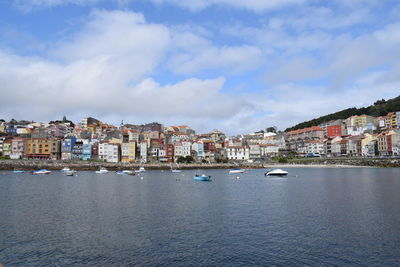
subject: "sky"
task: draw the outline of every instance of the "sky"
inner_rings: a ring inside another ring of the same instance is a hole
[[[44,122],[60,119],[64,116],[76,122],[85,117],[91,116],[118,126],[122,120],[126,123],[139,124],[157,121],[166,125],[188,125],[200,133],[218,129],[230,135],[249,133],[274,126],[281,130],[307,120],[351,107],[369,106],[379,99],[400,96],[400,2],[396,0],[246,0],[7,0],[0,2],[0,119],[23,119]]]

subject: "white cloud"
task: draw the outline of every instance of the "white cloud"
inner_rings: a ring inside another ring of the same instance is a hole
[[[221,92],[226,81],[223,77],[204,79],[191,78],[165,85],[158,84],[151,76],[168,51],[174,48],[170,35],[170,29],[164,26],[146,23],[142,15],[132,12],[112,11],[93,11],[89,17],[83,28],[68,40],[55,46],[51,53],[51,58],[22,56],[17,54],[0,50],[0,93],[5,100],[0,109],[16,117],[41,120],[45,118],[53,119],[59,114],[98,114],[118,116],[122,118],[130,118],[139,116],[143,119],[157,116],[161,119],[175,117],[191,119],[199,121],[213,119],[223,119],[231,116],[250,104],[233,99]],[[206,41],[205,46],[215,47]],[[202,67],[208,68],[205,62]],[[197,49],[202,50],[201,44]]]
[[[308,1],[306,0],[248,0],[244,1],[240,0],[187,0],[183,1],[179,0],[151,0],[158,4],[166,3],[176,5],[181,7],[186,8],[192,11],[198,11],[212,6],[221,5],[228,6],[236,8],[245,9],[256,12],[262,12],[275,9],[280,8],[284,6],[295,5],[299,5]]]
[[[248,46],[227,47],[217,47],[213,46],[207,47],[196,53],[195,48],[191,51],[186,50],[184,53],[177,53],[170,58],[169,65],[172,70],[177,73],[188,74],[195,73],[207,69],[223,70],[229,73],[238,73],[254,69],[262,63],[262,52],[259,48],[252,46]]]
[[[262,12],[272,10],[291,5],[300,5],[310,0],[249,0],[245,1],[239,0],[187,0],[183,1],[179,0],[150,0],[156,4],[170,4],[194,11],[199,11],[209,7],[218,5],[229,6],[235,8],[244,9],[256,12]],[[63,5],[73,4],[74,5],[91,5],[100,2],[104,2],[107,0],[14,0],[14,5],[24,11],[32,11],[33,9],[46,8]],[[140,0],[110,0],[122,6],[126,5],[130,2],[138,1]]]
[[[37,9],[45,8],[49,8],[62,5],[66,5],[70,4],[83,6],[84,5],[94,4],[103,0],[13,0],[14,5],[19,9],[25,12],[29,12],[34,10]]]

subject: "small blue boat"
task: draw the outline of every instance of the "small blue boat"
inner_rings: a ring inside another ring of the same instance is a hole
[[[17,173],[23,173],[26,171],[22,170],[15,170],[12,172]]]
[[[196,174],[197,175],[194,175],[193,179],[197,181],[211,181],[211,176],[209,175],[203,175],[205,174],[200,175]]]

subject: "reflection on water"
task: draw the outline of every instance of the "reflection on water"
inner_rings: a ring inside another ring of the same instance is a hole
[[[183,265],[314,265],[319,264],[346,265],[396,265],[400,251],[400,181],[399,169],[361,168],[328,169],[316,168],[290,168],[288,178],[264,177],[264,170],[252,170],[248,173],[229,175],[227,170],[209,170],[205,172],[213,176],[212,183],[193,181],[194,170],[180,173],[153,171],[134,176],[123,176],[112,173],[101,175],[90,172],[79,172],[77,177],[69,177],[59,172],[44,176],[6,172],[0,173],[0,230],[0,262],[8,266],[79,265]]]

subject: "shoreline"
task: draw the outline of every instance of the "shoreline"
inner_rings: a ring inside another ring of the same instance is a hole
[[[287,163],[270,162],[268,163],[242,163],[238,164],[228,163],[205,163],[179,164],[179,168],[183,170],[196,169],[230,169],[235,168],[252,169],[291,168],[361,168],[384,167],[392,167],[396,168],[400,167],[400,159],[351,159],[329,160],[325,159],[323,160],[292,160]],[[84,161],[62,161],[40,160],[0,160],[0,170],[36,170],[40,169],[59,170],[65,167],[68,167],[75,170],[89,170],[87,171],[98,170],[101,166],[111,170],[136,169],[142,166],[149,170],[171,170],[171,164],[161,163],[149,163],[145,164],[129,163],[116,163]]]

